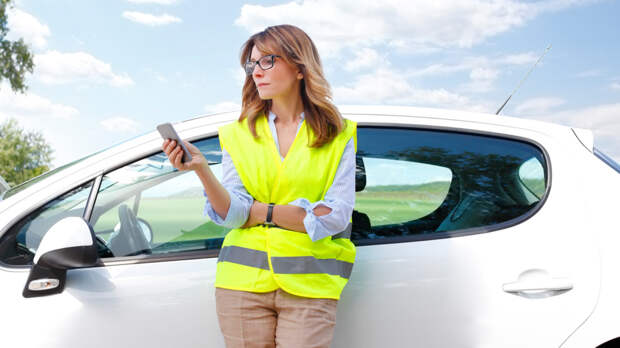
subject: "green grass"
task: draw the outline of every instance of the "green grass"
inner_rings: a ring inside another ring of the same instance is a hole
[[[523,183],[539,198],[540,198],[544,195],[545,189],[545,183],[543,179],[522,179]]]
[[[200,240],[212,238],[221,238],[227,233],[229,229],[217,225],[210,220],[208,216],[202,216],[205,200],[201,197],[189,198],[145,199],[141,201],[137,216],[145,220],[150,224],[153,231],[153,243],[158,244],[173,241],[177,241]],[[112,229],[119,221],[117,209],[112,209],[102,216],[94,227],[95,231],[99,231],[107,229]],[[107,240],[108,235],[104,234],[101,236]]]
[[[373,225],[380,225],[410,221],[420,218],[429,214],[439,207],[447,194],[450,182],[434,182],[420,185],[405,185],[373,186],[367,187],[364,191],[356,193],[356,200],[355,209],[368,215]],[[229,229],[214,224],[207,216],[203,216],[204,197],[179,197],[163,199],[143,198],[139,208],[138,217],[148,221],[153,230],[154,238],[153,243],[158,244],[172,242],[193,241],[224,237]],[[101,217],[95,226],[95,231],[113,228],[118,222],[118,214],[117,209],[113,209]],[[134,202],[124,202],[131,207]],[[102,235],[106,241],[108,236]]]
[[[432,183],[417,185],[401,185],[379,186],[368,187],[363,191],[356,194],[355,210],[362,212],[368,215],[372,225],[380,225],[405,222],[417,219],[427,215],[437,209],[447,194],[449,186],[449,182],[434,182]]]

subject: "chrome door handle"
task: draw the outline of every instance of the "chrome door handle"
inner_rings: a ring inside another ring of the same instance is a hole
[[[527,280],[522,280],[514,282],[503,284],[503,290],[510,293],[527,292],[556,291],[569,290],[573,288],[573,284],[568,279],[564,278],[549,278],[545,279]]]

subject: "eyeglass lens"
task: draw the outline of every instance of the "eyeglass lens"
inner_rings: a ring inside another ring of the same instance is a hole
[[[253,72],[256,64],[258,64],[262,70],[266,70],[272,68],[274,63],[275,56],[273,55],[270,55],[259,58],[259,60],[254,62],[250,61],[246,62],[245,65],[246,74],[251,75]]]

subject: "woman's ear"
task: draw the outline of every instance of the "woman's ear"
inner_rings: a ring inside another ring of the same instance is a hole
[[[299,73],[298,71],[297,78],[299,80],[303,79],[303,75],[300,71]]]

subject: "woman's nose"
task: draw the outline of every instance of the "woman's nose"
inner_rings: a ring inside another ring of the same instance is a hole
[[[263,76],[264,72],[262,68],[257,64],[254,67],[254,69],[252,75],[255,76]]]

